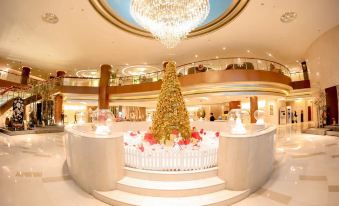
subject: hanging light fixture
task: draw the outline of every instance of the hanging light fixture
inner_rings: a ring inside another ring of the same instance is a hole
[[[147,30],[152,33],[152,35],[168,48],[173,48],[193,30],[203,23],[209,13],[210,9],[209,0],[132,0],[130,6],[130,12],[135,21]]]

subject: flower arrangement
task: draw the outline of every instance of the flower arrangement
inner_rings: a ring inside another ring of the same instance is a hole
[[[194,126],[191,130],[191,138],[183,138],[177,130],[173,130],[171,134],[169,140],[164,138],[159,141],[155,138],[150,129],[145,132],[136,131],[138,132],[127,132],[124,136],[124,143],[125,147],[133,147],[138,148],[140,152],[144,152],[146,148],[148,150],[153,150],[166,149],[177,148],[180,152],[180,150],[189,149],[196,150],[201,148],[213,147],[217,147],[219,140],[220,132],[205,131],[204,129],[197,130]]]

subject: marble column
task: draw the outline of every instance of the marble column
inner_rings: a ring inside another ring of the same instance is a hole
[[[31,68],[27,67],[22,67],[21,80],[21,84],[23,84],[27,85],[28,83],[30,72]]]
[[[54,119],[56,124],[62,123],[62,119],[63,105],[63,98],[62,94],[57,94],[55,97],[54,101],[55,107]]]
[[[254,113],[257,109],[258,111],[258,98],[257,96],[254,96],[250,97],[250,113],[251,123],[256,123],[256,119],[254,117]]]
[[[102,64],[104,65],[101,65],[100,79],[99,84],[99,90],[98,101],[99,109],[108,109],[109,107],[109,93],[108,88],[109,90],[109,85],[110,73],[112,68],[111,65],[106,64]]]

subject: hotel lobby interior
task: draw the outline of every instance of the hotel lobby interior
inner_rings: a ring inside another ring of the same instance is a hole
[[[339,0],[81,0],[26,0],[0,0],[0,206],[80,206],[130,205],[213,206],[339,206],[339,11]]]

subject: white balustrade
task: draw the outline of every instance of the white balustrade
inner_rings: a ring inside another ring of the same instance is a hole
[[[179,150],[175,148],[169,148],[157,150],[146,150],[142,152],[141,150],[135,147],[124,147],[125,155],[125,166],[140,169],[150,170],[165,171],[181,171],[198,170],[205,169],[213,167],[217,165],[217,158],[218,148],[200,149],[187,149]]]

